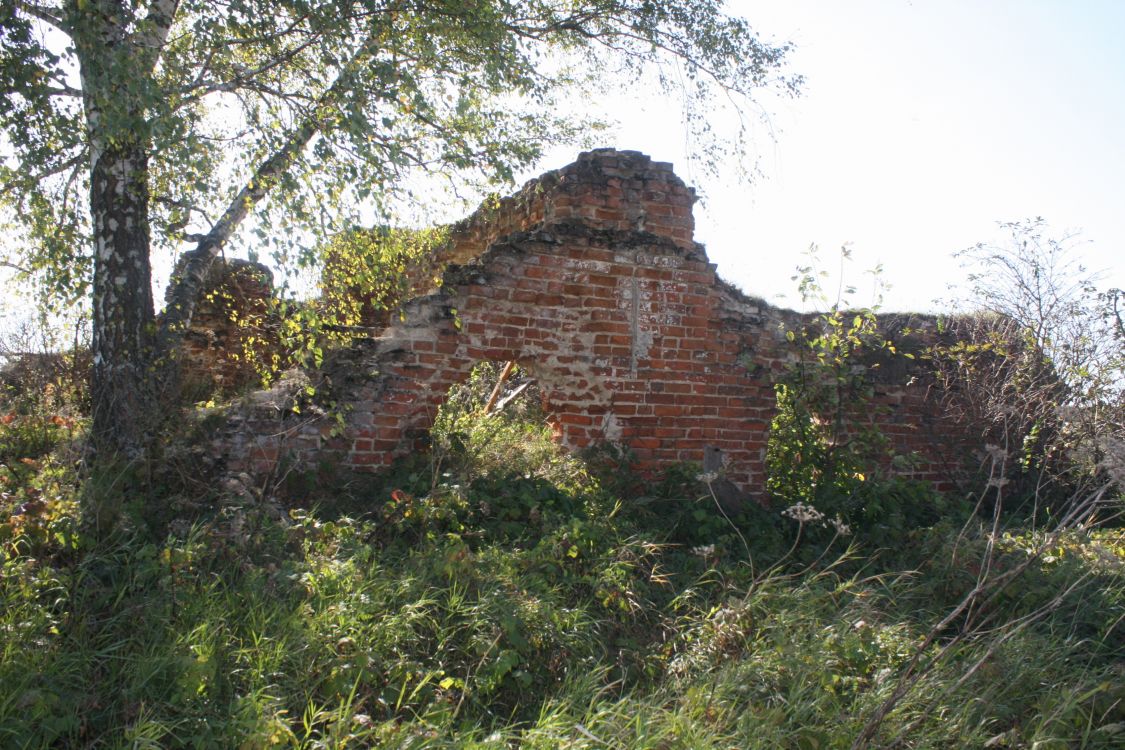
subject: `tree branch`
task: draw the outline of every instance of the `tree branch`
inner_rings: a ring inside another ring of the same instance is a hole
[[[133,36],[132,43],[141,50],[143,55],[147,56],[146,67],[146,73],[150,75],[155,69],[166,43],[178,9],[180,0],[152,0],[148,7],[146,17],[139,25]]]
[[[245,88],[256,90],[259,85],[255,79],[291,60],[320,39],[316,34],[306,41],[267,60],[253,70],[238,71],[234,77],[228,80],[208,81],[204,79],[205,70],[201,69],[195,81],[180,89],[180,93],[187,95],[179,103],[180,107],[197,101],[211,93],[223,92],[232,93]],[[207,62],[208,64],[213,56],[209,55]]]
[[[17,189],[26,189],[27,185],[40,183],[45,179],[80,165],[85,161],[88,154],[88,148],[81,148],[79,152],[70,158],[32,175],[24,175],[17,179],[13,179],[0,184],[0,196],[4,195]]]
[[[16,0],[15,5],[21,10],[31,16],[51,26],[62,33],[69,35],[69,30],[63,18],[48,9],[26,0]]]
[[[277,183],[280,177],[294,164],[305,147],[327,122],[336,99],[346,89],[358,67],[373,49],[377,39],[368,37],[314,107],[276,151],[260,164],[207,234],[199,237],[196,247],[184,254],[182,267],[177,277],[173,279],[166,309],[157,334],[158,355],[169,361],[169,356],[178,346],[191,322],[200,290],[213,262],[223,247],[252,209]]]
[[[45,87],[43,90],[48,96],[59,97],[81,98],[83,95],[81,91],[69,86],[64,85],[62,86],[53,86]]]
[[[12,269],[22,274],[30,276],[33,272],[28,268],[6,260],[0,259],[0,267]]]

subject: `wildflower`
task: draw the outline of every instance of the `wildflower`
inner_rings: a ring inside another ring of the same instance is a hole
[[[696,476],[696,480],[702,483],[711,484],[717,480],[719,476],[717,472],[705,472]]]
[[[799,502],[783,511],[782,515],[792,519],[802,524],[823,522],[824,515],[813,506]]]
[[[1001,489],[1011,482],[1007,477],[993,477],[988,480],[987,487],[992,488]]]
[[[691,548],[691,553],[705,559],[713,556],[716,548],[714,544],[710,544],[706,545],[702,545]]]
[[[851,526],[844,522],[841,516],[838,513],[830,522],[840,536],[847,536],[851,534]]]

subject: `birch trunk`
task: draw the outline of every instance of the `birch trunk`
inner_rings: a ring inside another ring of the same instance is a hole
[[[94,236],[93,323],[92,435],[98,454],[135,456],[143,449],[157,409],[157,394],[151,377],[154,310],[151,288],[148,179],[147,160],[144,147],[134,142],[109,146],[99,152],[92,166],[90,201]]]

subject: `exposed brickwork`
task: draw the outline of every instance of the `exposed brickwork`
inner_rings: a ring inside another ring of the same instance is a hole
[[[515,232],[525,232],[567,220],[578,220],[590,226],[605,229],[646,232],[660,236],[683,248],[695,248],[692,207],[696,200],[695,192],[673,173],[671,164],[656,162],[639,152],[600,150],[581,154],[573,164],[530,181],[512,196],[487,201],[470,217],[454,225],[449,248],[441,256],[445,263],[465,263],[477,257],[495,241]]]
[[[219,258],[213,263],[182,346],[182,369],[189,388],[203,392],[233,392],[259,380],[260,375],[252,359],[246,357],[248,340],[254,342],[250,349],[259,356],[276,346],[276,333],[270,324],[270,301],[273,296],[272,273],[264,265],[241,260],[227,260]]]
[[[693,248],[695,192],[673,173],[671,164],[656,162],[640,152],[599,150],[581,154],[575,163],[527,182],[522,188],[511,196],[488,199],[469,217],[451,226],[447,243],[408,268],[408,286],[416,297],[434,291],[434,282],[451,263],[464,264],[477,257],[496,241],[515,232],[526,232],[574,219],[597,228],[647,232],[663,237],[682,247]],[[390,318],[384,308],[365,313],[364,322],[369,325],[384,325]]]
[[[754,493],[762,490],[768,426],[776,410],[774,385],[799,354],[783,333],[807,323],[807,317],[746,297],[719,279],[702,246],[691,241],[693,193],[665,165],[633,152],[597,151],[582,155],[577,163],[527,184],[519,193],[459,225],[447,255],[458,262],[447,269],[440,290],[406,303],[402,319],[377,338],[337,353],[324,369],[325,390],[346,409],[345,429],[338,436],[330,419],[284,416],[284,386],[234,417],[227,440],[232,468],[264,471],[284,456],[304,466],[327,460],[358,470],[373,470],[418,447],[449,387],[465,378],[476,362],[515,360],[541,383],[560,441],[576,449],[604,439],[628,444],[646,468],[682,461],[702,462],[706,446],[721,449],[728,479]],[[944,485],[947,446],[934,435],[948,435],[925,377],[888,371],[876,385],[876,406],[857,419],[876,419],[898,451],[922,456],[915,475]],[[925,329],[928,321],[914,318],[912,327]]]

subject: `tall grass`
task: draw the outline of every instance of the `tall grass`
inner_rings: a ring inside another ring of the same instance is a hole
[[[878,725],[867,745],[910,747],[1119,747],[1125,732],[1125,539],[1120,530],[1074,530],[1062,536],[968,626],[963,618],[932,632],[979,579],[978,552],[987,545],[997,570],[1021,564],[1044,538],[1039,531],[994,538],[988,526],[950,524],[902,531],[894,555],[880,554],[861,534],[849,552],[802,543],[786,557],[795,533],[792,522],[764,511],[734,519],[756,558],[753,570],[739,541],[687,467],[627,498],[614,493],[596,465],[560,454],[531,414],[446,418],[434,457],[403,466],[382,484],[346,485],[274,496],[222,497],[201,512],[131,526],[97,542],[80,529],[73,471],[44,457],[6,473],[0,522],[0,747],[25,748],[820,748],[849,747],[888,700],[916,656],[929,665]],[[125,508],[165,502],[157,486],[152,497],[126,498]],[[618,459],[612,487],[640,486],[622,478]]]

